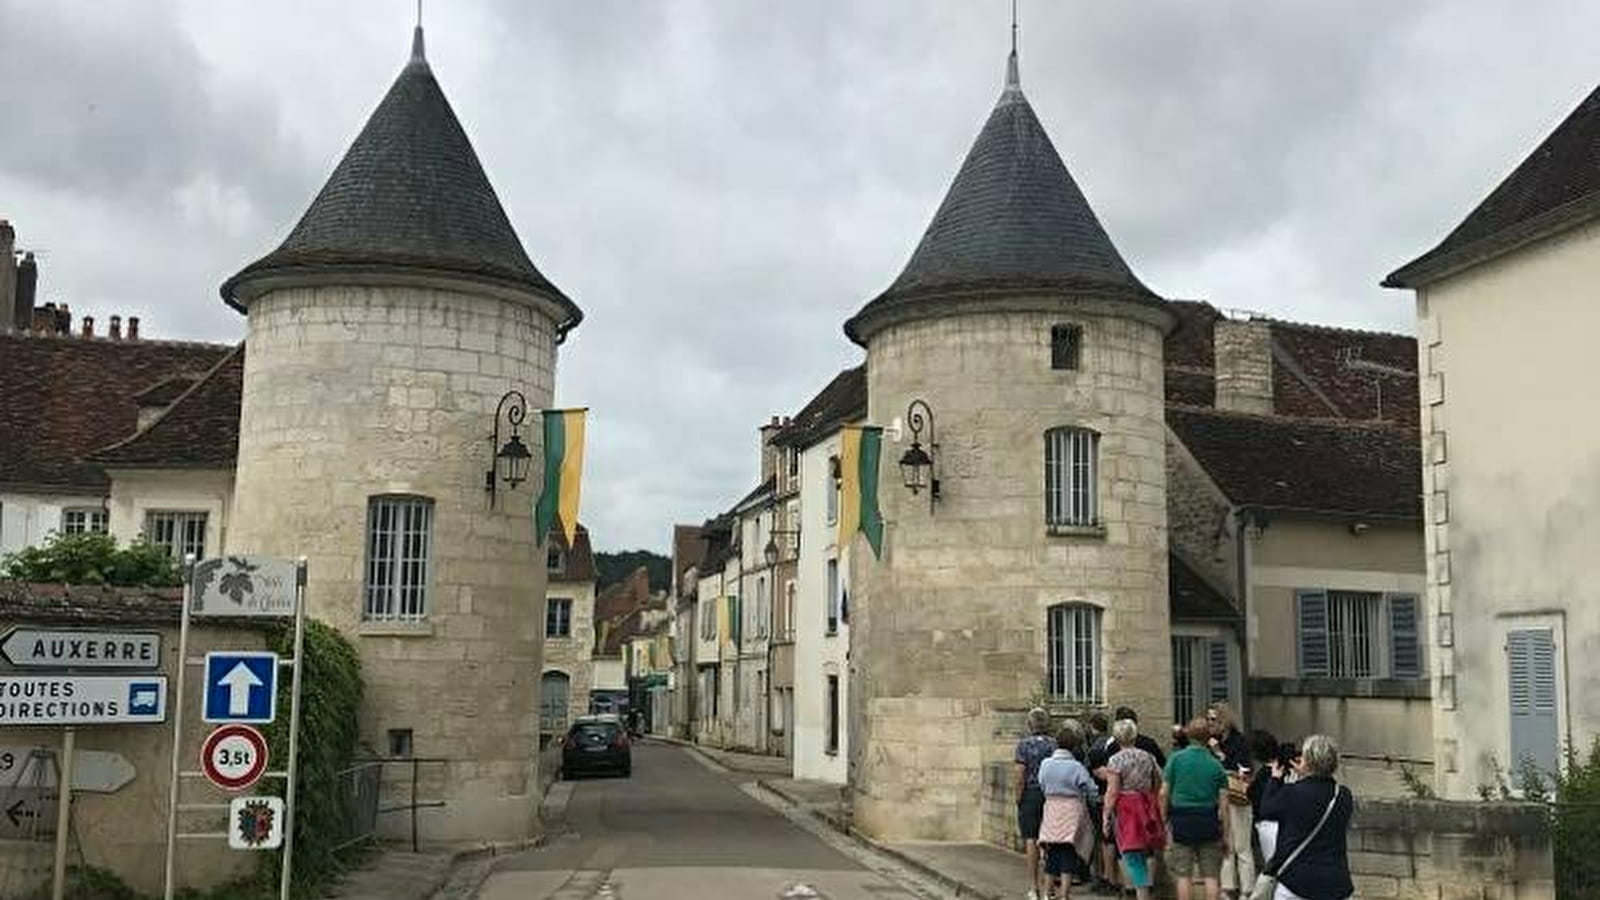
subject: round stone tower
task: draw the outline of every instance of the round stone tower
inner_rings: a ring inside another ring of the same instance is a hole
[[[345,632],[359,649],[365,672],[361,739],[373,753],[448,760],[421,765],[419,799],[445,805],[420,812],[425,840],[513,839],[530,834],[537,804],[538,687],[542,656],[545,568],[534,542],[531,493],[542,481],[537,410],[551,405],[557,345],[582,314],[530,261],[424,56],[419,27],[410,60],[283,245],[229,279],[220,290],[225,301],[248,316],[235,494],[225,541],[227,551],[309,557],[309,612]],[[501,484],[494,505],[485,489],[497,403],[511,389],[525,394],[531,417],[521,433],[535,454],[530,478],[515,490]]]
[[[856,825],[880,838],[973,840],[984,833],[984,799],[1009,769],[1024,710],[1044,694],[1059,712],[1080,712],[1128,702],[1161,724],[1170,710],[1162,339],[1173,321],[1163,302],[1137,279],[1118,253],[1061,160],[1020,88],[1014,50],[1003,93],[904,272],[845,325],[846,335],[866,349],[870,422],[910,424],[910,401],[925,401],[933,418],[918,438],[933,454],[936,498],[904,489],[894,465],[912,437],[907,427],[898,445],[886,441],[879,500],[887,528],[881,560],[861,549],[851,555],[851,777]]]

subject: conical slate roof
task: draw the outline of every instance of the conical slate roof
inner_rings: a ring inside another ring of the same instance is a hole
[[[1061,291],[1159,304],[1161,300],[1135,276],[1120,255],[1060,157],[1020,87],[1015,50],[1010,57],[1005,89],[908,264],[893,284],[845,324],[846,334],[863,344],[862,322],[880,312],[933,297],[1027,290]]]
[[[400,269],[468,276],[486,282],[545,295],[567,312],[566,328],[576,324],[582,312],[538,271],[523,248],[467,136],[426,61],[420,27],[416,30],[411,58],[290,235],[278,248],[223,283],[221,294],[230,305],[243,309],[242,285],[268,275],[356,272]]]

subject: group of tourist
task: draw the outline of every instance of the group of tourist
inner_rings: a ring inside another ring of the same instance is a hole
[[[1199,884],[1208,900],[1226,895],[1241,900],[1345,900],[1353,896],[1345,836],[1353,813],[1353,795],[1334,780],[1340,757],[1333,739],[1313,734],[1299,745],[1281,744],[1269,732],[1257,731],[1247,740],[1226,704],[1218,704],[1174,731],[1170,756],[1156,741],[1140,732],[1136,713],[1128,707],[1064,722],[1052,736],[1052,718],[1043,708],[1029,711],[1028,731],[1015,750],[1018,826],[1026,846],[1030,900],[1068,898],[1075,884],[1092,884],[1101,891],[1133,893],[1141,900],[1151,898],[1158,864],[1164,864],[1181,900],[1190,900]]]

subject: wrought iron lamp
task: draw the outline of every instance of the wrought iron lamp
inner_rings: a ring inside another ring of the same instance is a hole
[[[928,404],[920,399],[913,399],[907,408],[906,421],[912,435],[912,443],[899,460],[904,485],[915,495],[925,489],[929,491],[930,513],[940,498],[940,483],[934,472],[935,455],[938,449],[935,437],[933,414]],[[924,449],[920,438],[925,429],[928,437],[928,449]]]
[[[498,486],[502,481],[508,490],[513,490],[527,478],[532,455],[520,436],[520,429],[527,413],[527,400],[519,391],[509,390],[501,397],[497,405],[490,446],[496,448],[491,467],[485,472],[485,489],[489,496],[490,508],[494,507]],[[501,436],[502,421],[510,427],[510,435],[502,445]]]

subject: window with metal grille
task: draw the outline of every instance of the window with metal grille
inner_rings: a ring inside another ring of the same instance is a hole
[[[1098,524],[1097,476],[1098,432],[1073,426],[1052,429],[1046,433],[1045,478],[1047,523],[1051,525],[1072,526],[1089,526]]]
[[[76,507],[63,509],[60,528],[62,534],[106,533],[108,529],[108,511],[101,507]]]
[[[382,496],[369,499],[364,618],[373,621],[421,620],[427,615],[427,593],[433,501],[426,498],[406,496]]]
[[[190,553],[198,559],[204,559],[207,513],[191,511],[147,511],[145,518],[144,536],[149,543],[162,547],[173,557],[180,560]]]
[[[1048,609],[1048,682],[1051,695],[1061,699],[1076,702],[1099,703],[1101,698],[1100,655],[1101,609],[1083,604],[1060,604]]]
[[[547,599],[546,637],[566,638],[571,635],[572,598],[552,597]]]
[[[1420,609],[1414,595],[1338,590],[1304,590],[1297,592],[1297,630],[1300,675],[1307,677],[1368,678],[1382,677],[1415,678],[1423,677],[1422,646],[1419,633]]]
[[[1188,723],[1196,713],[1196,694],[1195,661],[1202,638],[1174,636],[1171,640],[1173,663],[1174,722]]]
[[[1058,324],[1051,327],[1051,365],[1054,370],[1076,370],[1080,367],[1081,348],[1083,331],[1081,326],[1076,324]]]

